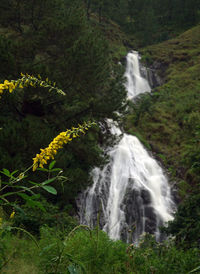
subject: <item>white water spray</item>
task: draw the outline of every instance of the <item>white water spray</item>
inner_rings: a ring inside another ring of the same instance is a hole
[[[122,137],[118,144],[108,150],[109,162],[103,169],[95,168],[92,172],[93,182],[93,186],[89,188],[81,195],[79,207],[80,219],[81,223],[89,225],[93,227],[97,224],[97,219],[99,219],[101,229],[105,230],[112,239],[122,239],[128,242],[132,241],[136,242],[142,233],[147,232],[154,234],[159,241],[160,237],[159,227],[169,221],[173,219],[173,212],[174,204],[171,197],[170,189],[167,179],[158,163],[154,160],[135,136],[124,134],[121,131],[112,121],[108,120],[111,133]],[[139,65],[139,58],[137,52],[132,52],[127,55],[127,66],[125,74],[127,79],[126,86],[128,98],[133,100],[138,94],[151,91],[150,87],[147,81],[141,77]]]
[[[142,78],[141,76],[139,62],[139,57],[137,52],[133,51],[133,52],[128,53],[127,58],[127,64],[126,69],[125,76],[127,79],[125,86],[127,90],[127,95],[128,99],[132,100],[138,95],[142,93],[149,92],[151,91],[151,89],[146,79]]]

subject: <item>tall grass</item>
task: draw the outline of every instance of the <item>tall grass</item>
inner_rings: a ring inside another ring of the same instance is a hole
[[[64,273],[75,274],[116,274],[120,273],[127,274],[147,274],[151,273],[160,274],[184,274],[188,273],[200,265],[199,249],[191,249],[185,250],[177,248],[172,240],[167,242],[159,243],[155,241],[154,237],[148,234],[141,238],[139,246],[133,244],[129,245],[121,241],[114,241],[110,239],[105,232],[101,231],[97,228],[93,230],[80,228],[74,230],[68,234],[62,231],[45,226],[41,228],[40,237],[38,240],[39,248],[29,239],[19,235],[12,235],[8,232],[4,238],[4,246],[6,251],[7,263],[1,268],[2,273],[8,274],[12,273],[51,274],[55,273],[60,274]]]

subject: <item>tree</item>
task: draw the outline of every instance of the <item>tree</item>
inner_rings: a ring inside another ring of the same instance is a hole
[[[199,219],[200,211],[199,205],[200,201],[200,195],[197,190],[193,193],[191,193],[189,197],[183,202],[179,205],[177,212],[175,215],[175,219],[169,223],[169,225],[165,230],[167,233],[172,235],[176,237],[176,241],[178,245],[184,247],[184,248],[199,247],[200,243],[200,237],[199,233],[200,229],[200,223]]]
[[[106,117],[114,117],[114,111],[120,110],[122,102],[126,95],[123,85],[123,69],[111,61],[110,50],[107,42],[98,26],[94,26],[88,21],[83,1],[79,0],[71,1],[67,0],[29,1],[21,1],[21,11],[20,9],[22,32],[15,27],[18,23],[13,18],[12,25],[14,31],[9,33],[10,39],[6,36],[2,37],[5,41],[4,49],[11,39],[11,45],[8,49],[8,54],[5,50],[0,52],[0,58],[7,60],[9,64],[0,70],[0,78],[14,79],[22,70],[32,74],[39,74],[44,78],[48,77],[57,83],[58,87],[66,92],[67,96],[61,98],[59,94],[49,93],[44,93],[41,87],[25,89],[21,93],[3,96],[0,102],[1,111],[0,116],[1,123],[0,127],[4,129],[0,136],[0,152],[2,156],[0,160],[0,166],[13,170],[19,167],[23,168],[30,164],[33,153],[37,153],[42,146],[47,146],[56,133],[74,125],[90,119],[102,120]],[[101,151],[98,146],[100,134],[98,129],[92,129],[89,135],[83,137],[82,142],[78,140],[63,149],[57,163],[59,167],[64,169],[64,175],[70,178],[73,183],[67,185],[62,188],[58,185],[58,200],[72,201],[75,195],[88,184],[88,175],[91,168],[102,163]],[[13,7],[16,2],[11,0],[10,13],[14,12]],[[11,133],[16,142],[9,143],[9,137]],[[9,17],[4,16],[5,27]],[[15,65],[11,71],[12,59]],[[14,58],[7,58],[6,54]]]

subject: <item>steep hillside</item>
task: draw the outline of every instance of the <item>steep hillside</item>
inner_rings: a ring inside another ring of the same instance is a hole
[[[196,26],[174,39],[142,49],[141,52],[147,65],[154,69],[159,76],[163,79],[164,83],[163,85],[153,90],[152,95],[146,95],[140,98],[137,105],[127,119],[126,126],[129,132],[136,133],[143,139],[150,144],[152,150],[156,152],[158,158],[162,159],[165,165],[169,167],[169,170],[174,177],[179,179],[178,185],[181,196],[185,195],[187,190],[192,188],[189,186],[197,185],[200,178],[199,174],[200,168],[200,144],[199,140],[200,134],[200,113],[199,109],[200,99],[200,26]]]
[[[118,26],[114,24],[104,26],[104,22],[100,25],[95,17],[89,21],[82,1],[78,0],[72,2],[68,0],[62,1],[39,1],[33,2],[19,1],[19,7],[14,0],[9,2],[7,13],[0,12],[0,79],[2,83],[6,79],[17,79],[21,72],[36,75],[40,74],[43,79],[49,79],[66,92],[67,96],[63,97],[52,92],[45,92],[41,87],[19,90],[12,94],[3,94],[0,103],[0,128],[2,128],[0,138],[0,168],[6,168],[10,170],[23,169],[32,164],[32,158],[42,148],[48,145],[59,132],[88,120],[102,120],[106,117],[112,117],[114,111],[119,110],[126,95],[122,83],[123,69],[113,61],[111,42],[118,48],[123,38]],[[65,204],[72,201],[77,192],[88,184],[88,177],[89,171],[93,165],[101,164],[100,150],[97,143],[101,138],[98,129],[94,129],[80,141],[76,140],[68,147],[63,149],[57,161],[57,165],[62,168],[72,183],[60,189],[57,201]],[[3,1],[1,11],[5,10],[7,3]],[[10,135],[14,141],[10,143]],[[122,45],[121,50],[125,53]],[[102,31],[106,28],[106,33]]]

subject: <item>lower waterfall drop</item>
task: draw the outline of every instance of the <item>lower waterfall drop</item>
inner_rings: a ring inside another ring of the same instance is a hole
[[[154,234],[157,240],[161,240],[161,235],[158,228],[173,219],[174,203],[171,197],[171,192],[167,179],[158,163],[154,160],[135,136],[124,134],[121,131],[112,121],[108,120],[112,135],[122,136],[120,142],[113,147],[108,149],[109,163],[105,165],[103,169],[98,168],[94,168],[92,172],[93,185],[80,195],[77,204],[79,209],[80,223],[94,227],[99,222],[100,228],[107,232],[111,239],[121,239],[127,242],[137,242],[140,235],[146,232]],[[138,94],[152,91],[146,79],[141,77],[139,63],[139,57],[137,52],[133,51],[127,55],[127,65],[125,75],[127,79],[126,86],[128,98],[133,100]]]

